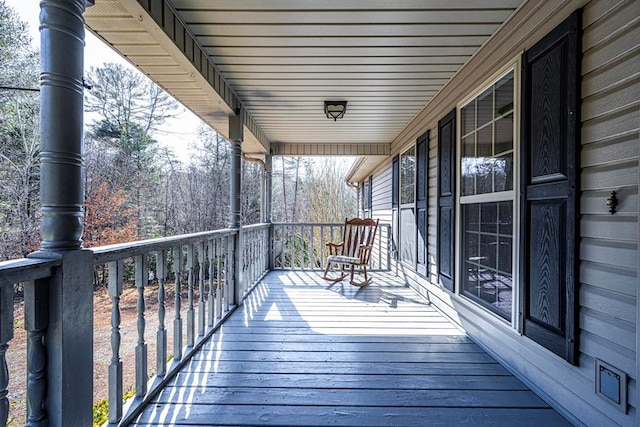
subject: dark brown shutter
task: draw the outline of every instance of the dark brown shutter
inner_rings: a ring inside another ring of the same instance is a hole
[[[577,363],[576,296],[578,234],[579,124],[579,110],[581,13],[577,11],[523,55],[521,150],[521,228],[520,268],[521,274],[521,305],[524,335],[528,337],[572,363]]]
[[[427,131],[417,139],[416,148],[416,219],[417,223],[416,225],[417,235],[416,244],[418,272],[423,275],[426,275],[427,245],[427,208],[428,186],[427,180],[429,131]]]
[[[392,197],[392,208],[397,209],[399,205],[399,156],[397,155],[393,158],[392,165],[392,189],[391,193]]]
[[[438,247],[438,269],[439,279],[443,286],[452,291],[454,290],[454,282],[455,226],[455,178],[456,170],[455,166],[456,128],[456,110],[454,109],[438,122],[438,237],[437,241]]]

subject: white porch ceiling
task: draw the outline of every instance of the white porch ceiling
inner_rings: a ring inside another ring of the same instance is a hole
[[[247,142],[242,149],[252,153],[309,154],[356,154],[380,157],[388,155],[391,142],[442,87],[514,12],[522,0],[184,0],[98,0],[85,14],[87,27],[226,137],[228,130],[226,119],[240,103],[250,122],[245,130]],[[323,115],[324,100],[347,100],[345,118],[334,123]],[[216,84],[212,72],[202,72],[205,60],[216,69],[224,83]],[[184,39],[194,39],[194,49],[180,45],[184,26]],[[195,59],[199,49],[203,59]]]

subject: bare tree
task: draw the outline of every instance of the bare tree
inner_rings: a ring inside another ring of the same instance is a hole
[[[160,125],[177,113],[178,103],[164,91],[137,71],[129,69],[114,63],[108,63],[98,68],[92,67],[87,80],[91,89],[87,96],[87,111],[97,115],[96,121],[91,125],[92,138],[100,138],[110,143],[115,150],[115,155],[110,178],[112,182],[119,183],[130,196],[138,215],[139,237],[149,237],[157,226],[153,213],[157,208],[157,192],[152,189],[159,184],[158,153],[157,143],[153,135]]]
[[[307,197],[312,222],[342,222],[345,218],[354,216],[356,213],[356,194],[354,189],[347,186],[344,178],[346,170],[339,162],[327,160],[314,164],[308,166],[306,183]]]
[[[31,40],[28,34],[27,24],[21,21],[15,11],[0,1],[0,183],[0,259],[6,259],[24,255],[37,247],[39,204],[38,198],[39,178],[39,94],[37,90],[39,73],[38,52],[31,47]]]

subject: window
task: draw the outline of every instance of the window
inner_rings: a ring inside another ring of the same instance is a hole
[[[401,172],[400,193],[400,204],[403,205],[414,203],[415,197],[415,178],[416,168],[415,164],[416,160],[415,151],[415,147],[411,147],[401,155],[401,167],[400,174]]]
[[[365,217],[371,217],[372,213],[372,176],[370,176],[367,181],[362,182],[362,210]]]
[[[512,69],[459,109],[460,125],[460,189],[461,265],[462,293],[509,320],[512,318],[513,300],[514,197],[514,69]]]
[[[472,95],[438,122],[438,259],[438,277],[443,287],[462,294],[506,319],[525,336],[573,364],[578,364],[580,357],[578,342],[578,279],[580,167],[581,10],[577,10],[561,24],[524,53],[520,59],[488,85]]]
[[[400,243],[400,260],[414,264],[416,259],[416,249],[415,245],[416,237],[415,198],[416,162],[415,146],[413,146],[400,155]]]

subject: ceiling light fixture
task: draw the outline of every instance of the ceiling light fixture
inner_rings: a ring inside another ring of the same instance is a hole
[[[336,121],[339,119],[342,119],[346,110],[347,101],[324,101],[324,111],[327,118]]]

